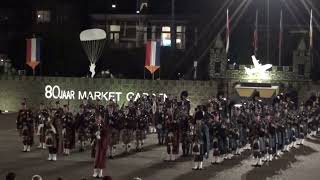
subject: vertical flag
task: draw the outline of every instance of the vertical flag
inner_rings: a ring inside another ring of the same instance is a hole
[[[227,14],[226,29],[226,51],[227,55],[229,51],[229,47],[230,43],[229,45],[230,41],[230,33],[229,18],[229,11],[227,8]]]
[[[32,39],[27,39],[26,57],[26,64],[30,66],[33,70],[34,71],[36,67],[40,62],[40,39],[38,38],[30,38]]]
[[[254,53],[257,58],[258,46],[258,9],[256,12],[255,26],[254,33],[253,45],[254,49]]]
[[[310,49],[314,48],[313,47],[313,13],[311,8],[310,15],[310,29],[309,33],[310,39]]]
[[[282,11],[281,9],[280,18],[280,25],[279,40],[279,58],[278,65],[281,66],[282,49],[283,37],[283,18]]]
[[[154,41],[148,41],[146,45],[146,55],[145,64],[145,68],[147,68],[150,72],[152,74],[160,68],[160,42]]]

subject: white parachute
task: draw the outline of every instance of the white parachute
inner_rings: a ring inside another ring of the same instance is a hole
[[[97,62],[101,56],[105,45],[106,39],[106,33],[104,30],[100,29],[88,29],[83,31],[80,34],[80,40],[87,56],[90,62],[90,66],[89,69],[91,73],[91,78],[93,78],[95,74],[96,61]]]

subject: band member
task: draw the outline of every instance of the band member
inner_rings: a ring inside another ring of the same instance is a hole
[[[174,119],[173,112],[173,108],[171,107],[167,107],[168,110],[167,111],[165,117],[166,126],[167,132],[166,138],[167,154],[167,159],[166,157],[165,161],[175,161],[179,152],[179,147],[180,143],[179,139],[180,133],[179,125],[176,119]]]
[[[194,155],[194,167],[191,169],[196,170],[202,170],[203,168],[203,163],[204,157],[207,157],[208,150],[210,150],[207,147],[209,143],[209,139],[208,134],[209,129],[208,128],[204,122],[203,116],[199,115],[197,115],[195,121],[196,119],[195,130],[195,134],[193,138],[192,149],[192,151]]]
[[[165,121],[164,119],[165,115],[163,107],[163,105],[159,105],[157,110],[155,114],[155,118],[156,130],[158,139],[158,143],[159,145],[163,145],[164,144],[165,136]]]
[[[123,145],[125,149],[125,153],[126,153],[130,152],[131,146],[131,142],[133,138],[133,132],[136,126],[136,121],[135,121],[132,108],[131,107],[131,111],[128,106],[124,109],[123,124],[122,135],[122,139]]]
[[[57,145],[57,149],[59,154],[61,154],[63,151],[63,143],[62,126],[62,117],[64,113],[63,110],[64,112],[63,108],[60,107],[60,103],[58,100],[56,103],[56,107],[53,112],[53,123],[56,129]]]
[[[31,110],[27,108],[26,104],[24,101],[21,105],[22,107],[23,108],[19,111],[17,120],[16,123],[18,132],[19,130],[19,134],[22,138],[23,146],[23,152],[30,152],[32,146],[34,142],[33,136],[34,138],[34,118]]]
[[[35,122],[37,129],[37,133],[36,133],[39,138],[39,144],[38,148],[44,149],[46,148],[45,144],[46,130],[47,127],[46,126],[47,123],[50,119],[49,115],[50,117],[49,111],[45,108],[43,103],[40,104],[40,109],[36,118],[36,122]]]
[[[181,128],[181,138],[182,146],[183,156],[189,156],[191,153],[191,146],[192,142],[193,132],[190,131],[194,128],[192,123],[191,122],[190,118],[187,114],[185,107],[183,107],[180,110],[179,114],[177,118],[180,123]]]
[[[112,159],[114,155],[116,150],[116,146],[119,142],[120,138],[120,117],[121,113],[118,112],[115,106],[111,105],[108,105],[106,115],[106,124],[109,124],[110,126],[111,139],[109,151],[109,158]]]
[[[62,117],[62,127],[63,145],[63,154],[66,155],[70,155],[70,149],[72,149],[74,147],[75,143],[75,130],[73,116],[71,112],[69,112],[69,107],[66,105],[64,105],[64,113]]]
[[[88,139],[88,133],[89,122],[86,117],[86,112],[85,114],[84,106],[82,105],[80,105],[80,109],[79,113],[76,114],[75,119],[75,128],[78,135],[78,139],[80,146],[79,151],[82,152],[84,151],[84,147],[86,146],[86,142]]]
[[[141,152],[144,141],[144,140],[146,136],[145,134],[146,134],[148,120],[148,116],[146,114],[142,114],[141,110],[139,109],[138,108],[136,118],[137,124],[135,133],[136,135],[136,150]]]
[[[47,124],[46,135],[46,140],[45,138],[46,146],[47,147],[48,147],[49,154],[48,159],[50,161],[55,161],[57,160],[58,146],[58,138],[57,129],[54,121],[50,120]]]
[[[94,170],[93,177],[98,178],[102,178],[103,176],[103,170],[106,166],[106,154],[109,142],[108,131],[108,125],[105,125],[104,121],[103,120],[102,115],[98,113],[96,116],[96,124],[97,130],[95,134],[95,153]]]

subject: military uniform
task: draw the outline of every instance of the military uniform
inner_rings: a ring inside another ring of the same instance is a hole
[[[133,139],[133,133],[136,126],[136,120],[132,112],[125,112],[123,119],[124,124],[123,127],[121,134],[122,137],[121,137],[125,150],[126,154],[127,153],[130,151],[131,147],[131,143]],[[128,111],[127,109],[126,111]]]
[[[49,154],[48,159],[50,161],[56,161],[57,159],[58,148],[59,144],[58,143],[59,139],[58,137],[57,128],[54,122],[49,122],[47,126],[48,128],[46,130],[46,138],[45,140],[46,146],[48,149]]]
[[[68,155],[70,154],[70,150],[74,148],[75,146],[75,125],[72,113],[70,112],[65,112],[63,116],[62,117],[62,129],[63,141],[63,145],[64,151],[62,152],[66,155]]]
[[[114,154],[116,150],[116,145],[119,143],[120,139],[120,129],[121,131],[120,120],[121,116],[119,115],[122,113],[118,112],[116,112],[112,107],[112,111],[109,107],[107,113],[106,111],[106,115],[107,123],[105,124],[109,124],[110,129],[110,137],[111,139],[109,151],[109,158],[113,158]]]
[[[199,115],[195,120],[196,120],[196,124],[194,126],[194,131],[195,133],[193,139],[192,146],[192,150],[194,157],[194,167],[191,169],[196,170],[202,170],[203,168],[203,162],[205,156],[206,158],[209,150],[208,147],[209,142],[209,138],[207,135],[208,128],[204,122],[203,121],[203,117],[201,120]]]
[[[146,113],[142,113],[138,111],[136,118],[136,122],[137,122],[135,131],[136,137],[136,149],[137,151],[141,151],[142,147],[144,143],[144,139],[146,138],[146,132],[148,128],[148,117]]]
[[[156,112],[155,115],[155,122],[156,130],[158,138],[158,143],[159,145],[163,145],[164,143],[165,136],[166,132],[165,127],[165,115],[164,111],[161,106]]]
[[[165,142],[167,149],[167,156],[165,160],[168,161],[175,161],[177,157],[176,157],[179,152],[179,147],[180,143],[179,138],[180,133],[179,131],[179,127],[178,123],[174,120],[172,115],[168,113],[165,116],[165,127],[167,131]]]
[[[25,108],[19,111],[17,121],[16,120],[17,130],[18,130],[20,135],[22,138],[23,148],[23,152],[29,152],[31,149],[31,147],[34,143],[34,117],[32,111],[28,109]]]
[[[36,117],[36,122],[35,122],[37,129],[37,133],[36,133],[39,138],[39,144],[38,148],[46,149],[45,142],[46,132],[47,124],[50,119],[50,115],[48,110],[46,109],[40,109]]]
[[[75,128],[78,135],[78,139],[80,143],[80,148],[79,150],[80,152],[84,151],[85,143],[88,139],[88,130],[87,130],[89,126],[89,121],[86,116],[86,112],[85,114],[83,107],[81,106],[80,112],[76,114],[75,119]]]

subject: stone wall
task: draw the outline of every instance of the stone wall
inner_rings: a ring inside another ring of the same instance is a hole
[[[114,79],[94,79],[82,78],[60,77],[55,77],[9,76],[0,76],[0,110],[18,111],[21,103],[25,97],[29,107],[37,108],[41,101],[48,105],[54,105],[58,99],[53,98],[47,99],[45,96],[45,89],[46,85],[54,86],[57,85],[62,90],[70,91],[72,90],[76,92],[80,91],[115,92],[121,92],[120,104],[126,102],[126,95],[130,92],[135,96],[142,93],[157,94],[163,93],[169,96],[171,95],[179,97],[182,90],[188,90],[189,94],[189,99],[191,100],[193,109],[198,104],[217,94],[217,84],[213,81],[178,81],[162,80],[160,81],[144,80]],[[82,101],[77,99],[77,94],[75,99],[68,100],[64,99],[60,100],[61,104],[70,104],[70,108],[75,111]]]
[[[52,97],[48,100],[45,96],[45,89],[46,85],[54,86],[57,85],[61,89],[69,91],[72,90],[76,92],[78,91],[117,92],[122,92],[119,104],[126,102],[126,95],[130,93],[134,94],[134,97],[142,93],[157,94],[163,93],[169,96],[180,96],[181,91],[186,90],[189,92],[189,98],[192,104],[192,108],[201,103],[205,102],[208,98],[217,95],[218,90],[228,92],[229,97],[237,96],[234,86],[241,81],[234,79],[219,79],[212,81],[179,81],[163,80],[159,81],[143,80],[115,79],[94,79],[82,78],[60,77],[39,77],[17,76],[0,76],[0,110],[7,110],[13,112],[18,111],[21,103],[25,97],[30,108],[37,108],[41,101],[48,105],[54,105],[57,100]],[[284,92],[288,89],[293,88],[299,93],[299,100],[303,101],[310,97],[311,94],[319,92],[320,88],[320,83],[304,80],[306,81],[299,80],[301,81],[273,81],[272,83],[281,86],[280,91]],[[82,101],[77,99],[78,95],[75,95],[75,99],[68,100],[66,99],[58,100],[63,104],[70,104],[71,110],[76,110]]]

